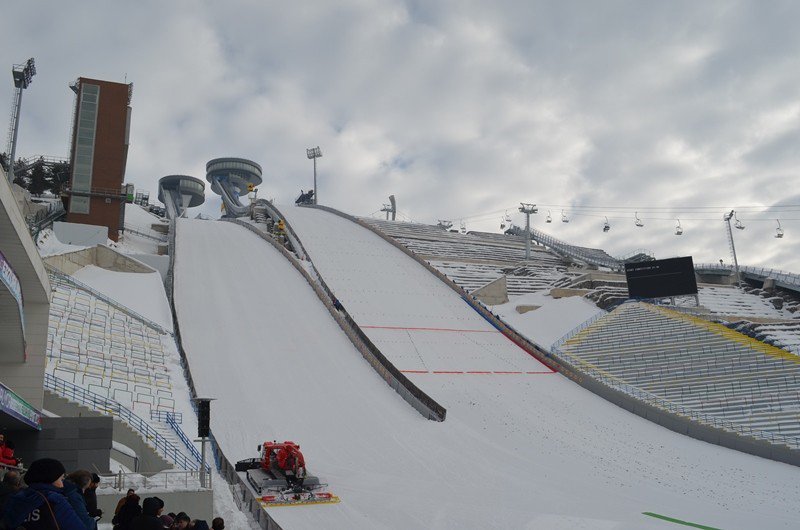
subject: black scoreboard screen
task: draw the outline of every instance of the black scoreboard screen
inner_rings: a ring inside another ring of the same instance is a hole
[[[643,262],[625,263],[625,270],[630,298],[662,298],[674,296],[697,294],[698,290],[691,256]]]

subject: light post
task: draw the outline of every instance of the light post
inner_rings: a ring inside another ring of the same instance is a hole
[[[535,204],[525,203],[520,203],[521,205],[519,211],[526,215],[525,244],[526,256],[526,260],[530,260],[531,233],[530,228],[530,215],[538,212],[538,209]]]
[[[314,174],[314,193],[313,202],[315,205],[318,204],[318,198],[316,168],[316,159],[322,157],[321,151],[319,146],[314,148],[310,148],[306,149],[307,153],[307,158],[313,160]]]
[[[729,214],[724,214],[723,219],[727,224],[727,230],[729,242],[730,249],[732,256],[734,264],[735,274],[735,279],[740,289],[741,287],[741,280],[739,270],[738,262],[735,249],[734,241],[732,233],[730,220],[735,216],[735,211],[731,210]],[[741,224],[742,229],[745,228]]]
[[[14,163],[19,124],[22,96],[22,92],[32,83],[32,78],[36,73],[34,58],[30,58],[24,65],[13,65],[12,72],[15,87],[14,106],[12,117],[12,123],[10,133],[8,150],[9,156],[9,167],[8,178],[11,183],[15,178],[14,167]]]

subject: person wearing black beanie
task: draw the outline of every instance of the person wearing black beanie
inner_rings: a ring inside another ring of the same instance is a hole
[[[143,500],[142,510],[142,514],[132,520],[129,528],[132,530],[162,530],[163,526],[159,518],[164,507],[164,501],[158,497],[149,497]]]
[[[48,458],[33,461],[23,478],[28,488],[19,491],[9,499],[3,517],[3,521],[8,528],[16,528],[28,522],[37,524],[37,528],[59,528],[63,530],[83,530],[87,528],[77,515],[75,511],[62,492],[65,469],[60,461]]]

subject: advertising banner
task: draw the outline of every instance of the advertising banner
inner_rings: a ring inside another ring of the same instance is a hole
[[[24,322],[23,301],[23,297],[21,289],[21,285],[17,276],[11,265],[6,259],[2,252],[0,252],[0,281],[11,294],[17,302],[23,334],[24,334]]]
[[[41,413],[33,407],[11,390],[0,382],[0,412],[7,414],[37,429],[41,430]]]

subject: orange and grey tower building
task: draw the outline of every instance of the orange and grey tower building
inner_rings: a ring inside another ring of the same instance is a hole
[[[71,172],[66,201],[67,221],[108,227],[110,239],[117,241],[119,232],[123,227],[126,194],[123,188],[129,141],[131,109],[132,84],[124,84],[79,77],[74,85],[70,86],[77,95],[75,108],[70,159]]]

